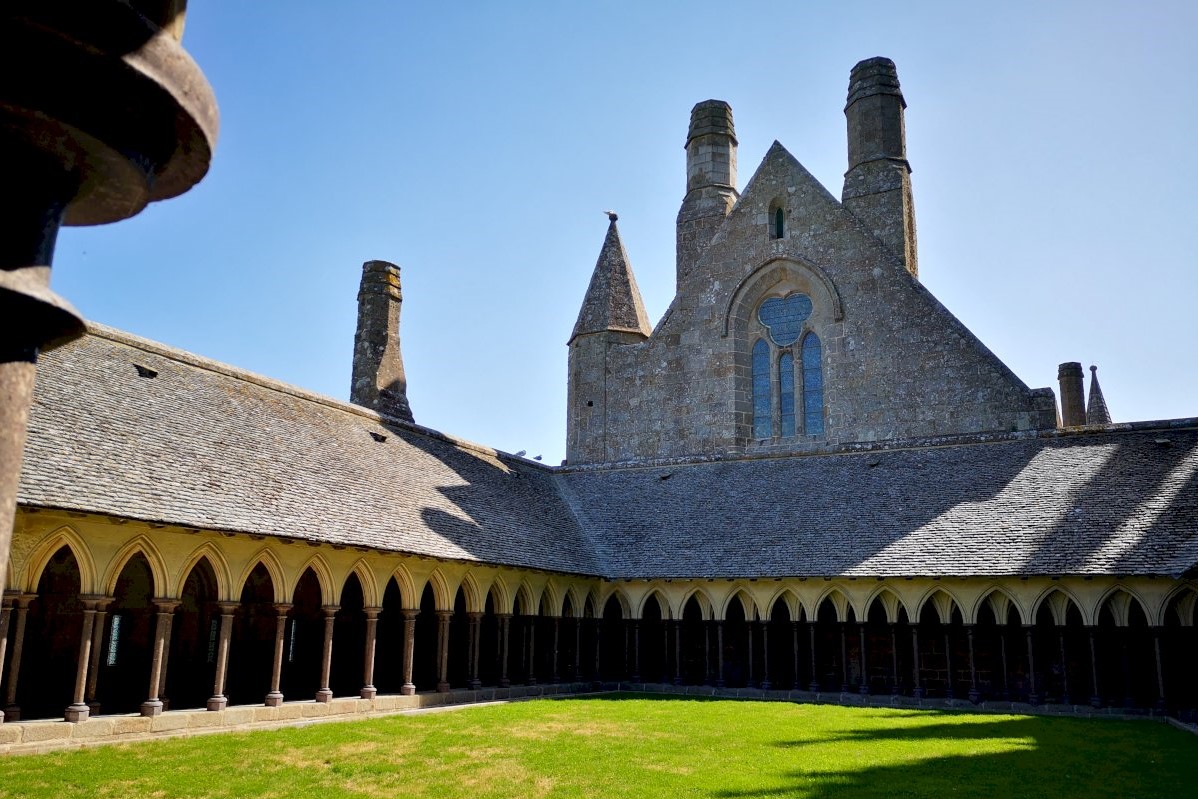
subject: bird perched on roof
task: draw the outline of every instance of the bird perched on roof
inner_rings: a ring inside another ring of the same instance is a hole
[[[614,222],[618,220],[618,216],[616,212],[612,210],[608,210],[604,212],[608,217],[611,222]]]

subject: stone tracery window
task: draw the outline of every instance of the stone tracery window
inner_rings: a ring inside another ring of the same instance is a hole
[[[794,292],[783,297],[771,297],[762,301],[753,317],[759,332],[752,350],[753,438],[792,437],[798,434],[818,436],[824,434],[822,348],[819,337],[805,325],[814,310],[812,300],[805,294]],[[801,382],[796,387],[795,372],[796,358],[801,366]]]

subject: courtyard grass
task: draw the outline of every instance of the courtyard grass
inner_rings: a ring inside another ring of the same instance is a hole
[[[11,756],[0,760],[0,797],[420,797],[761,797],[1121,797],[1192,796],[1198,794],[1198,738],[1160,723],[993,715],[737,701],[702,701],[617,695],[600,698],[532,701],[271,731],[210,735],[31,756]]]

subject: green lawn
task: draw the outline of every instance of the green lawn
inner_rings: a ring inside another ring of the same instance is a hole
[[[1198,795],[1198,738],[1160,723],[985,715],[750,702],[616,697],[533,701],[356,722],[318,724],[307,728],[204,736],[36,756],[12,756],[0,761],[0,797],[438,797],[829,797],[984,796],[1007,797],[1177,797]]]

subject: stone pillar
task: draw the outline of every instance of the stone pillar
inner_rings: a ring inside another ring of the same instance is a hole
[[[535,659],[535,645],[536,623],[537,616],[524,616],[527,627],[527,675],[526,684],[532,686],[536,685],[537,681]]]
[[[748,633],[748,671],[746,685],[748,687],[753,687],[754,682],[753,678],[754,674],[754,650],[753,631],[754,623],[750,620],[746,620],[746,625]]]
[[[98,715],[100,711],[100,704],[97,699],[98,680],[105,627],[106,609],[111,602],[115,601],[115,597],[102,597],[97,600],[95,620],[93,626],[85,701],[88,705],[90,716]]]
[[[800,662],[799,645],[799,621],[792,620],[793,672],[792,690],[801,690]]]
[[[8,672],[8,681],[3,712],[6,720],[11,722],[20,720],[20,708],[16,702],[17,693],[23,650],[25,628],[28,610],[31,603],[36,598],[36,594],[19,594],[14,598],[15,610],[15,620],[13,624],[13,647]]]
[[[582,618],[574,618],[575,641],[574,652],[573,675],[573,680],[577,682],[582,680],[581,667],[581,644]]]
[[[977,687],[977,680],[974,645],[974,625],[971,624],[966,627],[967,631],[968,642],[969,664],[971,685],[968,695],[969,700],[976,705],[980,699],[980,694]]]
[[[150,696],[141,705],[140,712],[142,716],[159,716],[163,709],[163,703],[160,698],[163,672],[169,653],[169,636],[170,624],[174,610],[179,605],[177,601],[155,602],[158,608],[148,691]]]
[[[171,643],[173,639],[173,624],[175,612],[173,610],[167,617],[166,621],[165,640],[165,647],[163,655],[161,672],[159,679],[159,684],[158,697],[162,702],[164,711],[170,710],[170,698],[166,691],[167,683],[168,668],[170,664],[170,657]]]
[[[670,681],[668,679],[669,657],[669,621],[663,618],[661,621],[663,637],[662,662],[661,683],[665,684]]]
[[[364,699],[373,699],[377,694],[377,689],[373,682],[377,641],[377,631],[378,617],[382,608],[364,608],[366,619],[366,624],[364,650],[363,675],[363,686],[360,691],[360,697]]]
[[[437,692],[446,693],[451,689],[448,680],[448,656],[449,628],[452,611],[439,609],[436,613],[438,619],[437,662],[438,681],[436,687]]]
[[[1102,702],[1099,689],[1096,636],[1096,626],[1088,626],[1089,645],[1091,658],[1092,684],[1092,690],[1090,700],[1091,706],[1095,708],[1101,708]]]
[[[641,679],[640,672],[639,649],[639,620],[631,620],[632,629],[633,651],[633,672],[629,680],[634,683],[639,683]]]
[[[710,636],[712,620],[703,620],[704,640],[704,685],[713,685],[710,652]]]
[[[1158,626],[1153,626],[1152,631],[1154,646],[1156,671],[1158,694],[1158,699],[1156,705],[1156,709],[1161,712],[1165,712],[1167,706],[1166,699],[1164,674],[1161,645],[1161,635],[1162,628]]]
[[[85,700],[88,669],[96,611],[96,600],[91,598],[82,598],[84,616],[77,661],[77,669],[72,704],[67,707],[64,713],[64,720],[70,722],[82,722],[90,716],[90,709]]]
[[[998,628],[1003,677],[1003,700],[1008,702],[1010,698],[1009,681],[1009,672],[1006,643],[1006,634],[1005,625]]]
[[[206,707],[208,711],[217,711],[222,710],[228,705],[228,699],[225,693],[229,652],[234,613],[239,604],[234,602],[221,602],[220,606],[221,610],[221,618],[218,636],[218,643],[213,693],[212,697],[207,700]]]
[[[506,687],[510,686],[510,680],[508,676],[509,646],[509,624],[512,614],[502,613],[497,615],[500,631],[500,678],[499,683],[501,687]]]
[[[897,625],[894,623],[890,623],[891,640],[892,648],[892,676],[891,693],[896,696],[901,693],[901,689],[898,665],[897,644]]]
[[[401,695],[414,695],[416,691],[413,681],[415,622],[419,611],[415,609],[403,609],[401,613],[403,618],[403,647],[402,670],[403,683],[400,690]]]
[[[1026,636],[1028,655],[1028,675],[1029,687],[1028,702],[1033,705],[1038,705],[1040,702],[1040,698],[1036,691],[1034,658],[1033,625],[1025,625]]]
[[[270,689],[265,699],[265,706],[280,706],[283,702],[283,695],[280,690],[287,615],[291,605],[287,603],[280,603],[275,605],[277,614],[275,643],[272,666]]]
[[[772,684],[769,678],[769,655],[768,632],[768,624],[766,620],[760,620],[762,632],[763,649],[762,664],[762,672],[763,676],[760,686],[763,690],[769,690]]]
[[[812,679],[809,685],[810,692],[818,693],[821,687],[818,678],[818,674],[816,648],[816,621],[808,619],[809,631],[810,655],[812,674]]]
[[[716,687],[725,687],[724,661],[723,632],[722,627],[722,620],[716,620],[717,646],[717,672]]]
[[[559,666],[560,644],[560,617],[553,616],[553,623],[552,669],[551,682],[557,684],[560,680]]]
[[[848,678],[847,642],[845,625],[842,621],[839,625],[841,652],[842,674],[841,693],[848,693],[850,689]]]
[[[598,684],[602,682],[601,665],[602,639],[602,623],[600,618],[593,619],[594,627],[594,640],[595,648],[594,671],[594,683]]]
[[[870,691],[868,672],[866,645],[866,623],[863,621],[859,623],[859,636],[861,679],[859,690],[860,695],[868,695]]]
[[[911,623],[913,654],[913,688],[912,697],[921,699],[924,695],[924,690],[921,684],[920,665],[920,652],[918,632],[918,623]]]
[[[674,619],[674,640],[675,644],[674,649],[674,676],[673,685],[681,685],[682,681],[681,664],[681,633],[682,625],[681,620]]]
[[[467,614],[469,622],[470,657],[470,674],[468,687],[473,690],[481,689],[480,671],[479,671],[481,640],[481,627],[482,613],[475,612]]]
[[[326,606],[322,609],[324,614],[324,628],[321,659],[320,686],[314,697],[317,702],[327,703],[331,701],[333,693],[330,687],[332,652],[335,617],[338,606]]]
[[[1062,680],[1062,704],[1068,705],[1071,704],[1068,677],[1068,662],[1067,660],[1064,627],[1058,627],[1058,639]]]
[[[946,672],[946,698],[951,699],[955,698],[954,691],[954,687],[952,661],[951,635],[946,625],[944,634],[945,646]]]

